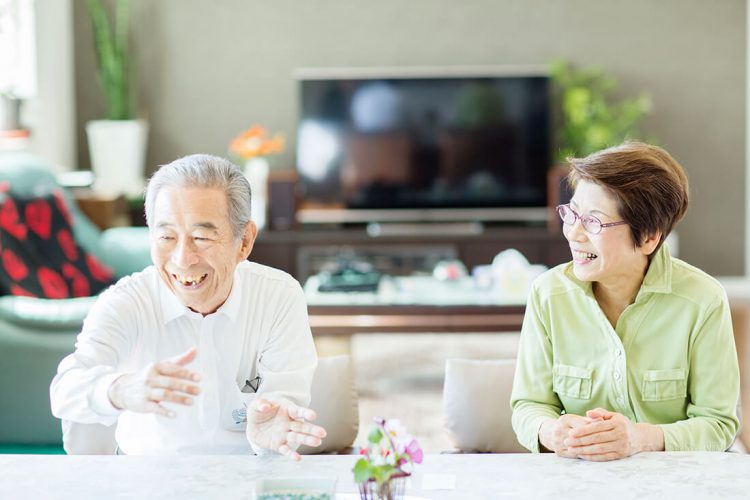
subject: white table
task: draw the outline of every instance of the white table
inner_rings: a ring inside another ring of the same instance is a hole
[[[407,492],[410,497],[470,500],[488,498],[592,498],[607,500],[624,498],[691,499],[715,498],[728,499],[750,498],[750,456],[730,453],[644,453],[624,460],[602,463],[595,463],[560,458],[550,454],[427,455],[423,464],[418,465]],[[340,498],[355,498],[356,486],[352,481],[351,469],[357,456],[307,456],[298,464],[277,456],[191,456],[167,457],[0,455],[0,499],[131,499],[135,498],[214,499],[252,498],[255,480],[262,477],[338,477],[337,491]],[[455,488],[446,490],[429,489],[430,475],[455,476]]]

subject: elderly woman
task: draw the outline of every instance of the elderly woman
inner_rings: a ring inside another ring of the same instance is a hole
[[[688,180],[681,166],[662,148],[640,143],[627,143],[572,161],[569,181],[575,192],[570,202],[557,208],[574,259],[547,272],[534,282],[523,324],[511,403],[513,410],[512,424],[520,443],[533,452],[552,451],[561,456],[599,461],[623,458],[642,451],[724,451],[731,445],[740,425],[735,412],[739,393],[739,372],[727,298],[722,286],[706,273],[670,255],[664,240],[688,207]]]

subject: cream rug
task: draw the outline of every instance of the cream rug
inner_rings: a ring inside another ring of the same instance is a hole
[[[516,357],[519,335],[515,333],[483,334],[370,334],[356,335],[352,338],[350,347],[356,373],[356,381],[359,394],[360,428],[356,443],[361,446],[366,444],[367,435],[372,426],[374,417],[398,418],[417,439],[426,453],[437,453],[453,450],[443,426],[442,405],[442,392],[446,359],[452,358],[479,359],[502,359]]]

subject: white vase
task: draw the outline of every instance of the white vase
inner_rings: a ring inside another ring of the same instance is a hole
[[[136,196],[141,194],[144,186],[144,168],[146,152],[148,131],[148,123],[144,120],[94,120],[87,123],[86,129],[92,166],[95,177],[94,188],[98,191],[118,194],[123,193],[130,196]]]
[[[255,223],[259,231],[265,227],[267,218],[269,165],[267,160],[262,157],[256,157],[246,161],[244,168],[244,173],[251,187],[251,218]]]
[[[21,129],[20,120],[20,112],[21,100],[17,98],[0,95],[0,131],[8,131]]]

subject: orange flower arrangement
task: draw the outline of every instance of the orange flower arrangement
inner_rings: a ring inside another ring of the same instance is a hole
[[[265,156],[278,153],[284,150],[285,143],[285,139],[283,135],[279,133],[271,137],[265,127],[256,124],[241,133],[231,141],[229,146],[230,152],[244,160],[248,160],[252,158]]]

